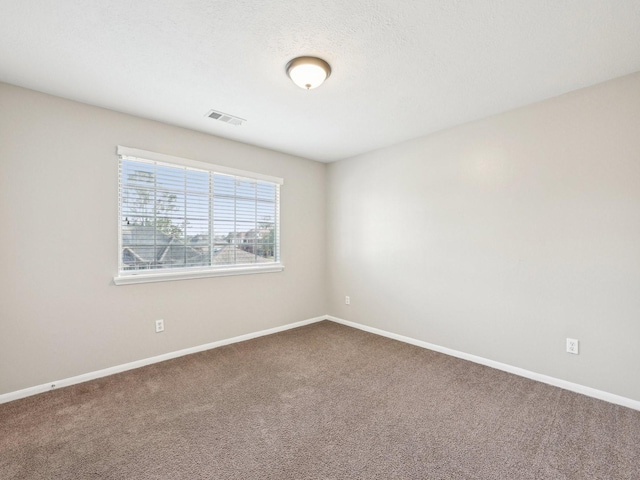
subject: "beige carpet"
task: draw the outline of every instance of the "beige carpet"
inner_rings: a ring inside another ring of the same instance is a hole
[[[0,479],[524,479],[640,479],[640,413],[461,360],[325,321],[301,328],[181,358],[10,403],[0,406]]]

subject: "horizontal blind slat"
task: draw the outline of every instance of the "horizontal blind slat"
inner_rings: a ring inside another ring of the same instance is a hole
[[[120,271],[128,271],[134,269],[157,270],[172,268],[235,265],[279,261],[279,184],[260,180],[149,160],[122,156],[119,163],[120,259]]]

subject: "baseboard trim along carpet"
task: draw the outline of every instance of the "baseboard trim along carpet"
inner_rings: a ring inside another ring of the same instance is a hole
[[[423,348],[431,350],[493,368],[554,386],[625,407],[640,411],[640,402],[632,399],[531,371],[510,365],[405,336],[328,315],[318,317],[214,342],[209,343],[132,362],[60,380],[55,381],[0,395],[0,404],[27,397],[55,389],[73,385],[175,358],[284,331],[325,320],[329,320],[340,324]]]
[[[326,320],[328,316],[321,316],[285,325],[209,343],[159,355],[136,361],[83,374],[76,376],[39,385],[0,395],[0,404],[42,393],[48,391],[81,383],[145,366],[183,356],[208,350],[223,346],[248,340],[272,334]]]
[[[325,317],[334,322],[413,345],[483,365],[554,386],[594,398],[640,411],[640,402],[632,399],[560,379],[499,362],[415,339],[358,323],[331,316]]]

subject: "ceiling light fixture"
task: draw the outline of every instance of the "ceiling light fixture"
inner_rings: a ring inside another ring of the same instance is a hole
[[[309,90],[319,86],[331,75],[331,67],[326,61],[315,57],[304,56],[295,58],[288,63],[286,69],[288,75],[294,83],[300,87]]]

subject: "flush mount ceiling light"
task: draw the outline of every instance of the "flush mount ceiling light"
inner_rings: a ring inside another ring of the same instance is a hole
[[[300,87],[309,90],[319,86],[331,75],[331,68],[327,62],[319,58],[306,56],[295,58],[288,63],[286,69],[288,75],[294,83]]]

